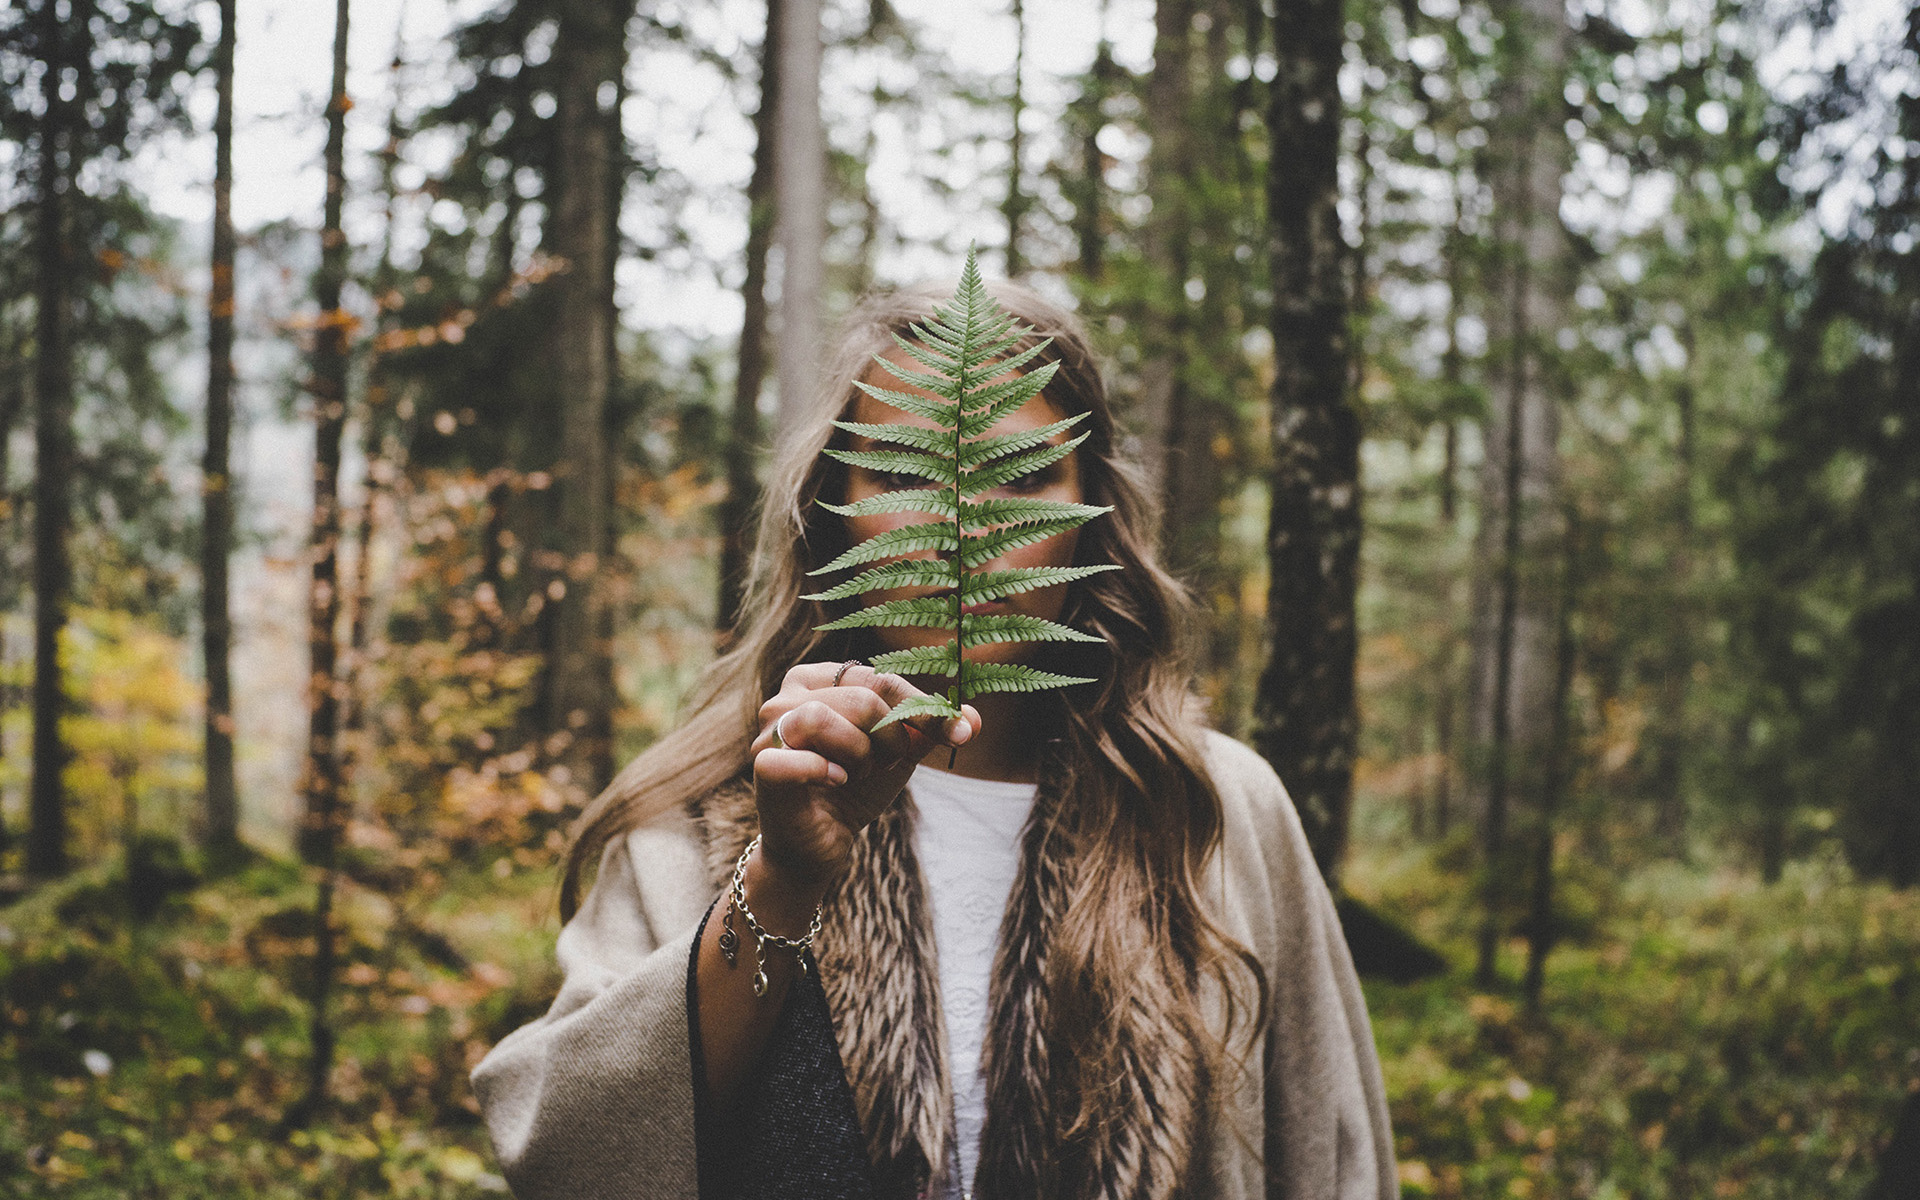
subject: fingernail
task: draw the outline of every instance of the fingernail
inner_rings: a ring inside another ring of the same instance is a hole
[[[970,723],[963,719],[954,721],[954,727],[950,734],[950,740],[953,745],[960,745],[970,740],[973,731]]]
[[[827,766],[827,778],[830,783],[836,785],[844,785],[848,779],[848,773],[839,763],[829,762]]]

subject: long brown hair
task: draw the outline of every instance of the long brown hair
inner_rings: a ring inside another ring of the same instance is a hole
[[[1140,987],[1161,987],[1185,1001],[1175,1005],[1181,1037],[1193,1053],[1187,1074],[1196,1091],[1224,1048],[1207,1031],[1199,995],[1204,976],[1220,983],[1232,1028],[1245,991],[1230,978],[1236,962],[1251,975],[1262,1011],[1267,983],[1253,955],[1223,934],[1199,902],[1197,880],[1221,838],[1222,807],[1205,768],[1183,632],[1195,628],[1186,591],[1160,564],[1153,547],[1153,516],[1132,464],[1120,455],[1105,387],[1086,336],[1074,316],[1027,288],[1003,282],[988,289],[1014,318],[1033,330],[1027,344],[1052,338],[1041,360],[1060,364],[1045,396],[1065,415],[1087,412],[1078,459],[1084,501],[1114,509],[1081,528],[1075,561],[1122,566],[1070,584],[1061,620],[1104,639],[1099,643],[1049,643],[1038,666],[1098,680],[1069,690],[1026,697],[1062,793],[1050,817],[1074,850],[1074,901],[1055,932],[1049,974],[1056,978],[1055,1034],[1081,1080],[1110,1079],[1102,1013],[1116,1012]],[[846,437],[834,428],[856,396],[853,383],[896,334],[928,319],[948,291],[922,285],[868,298],[847,318],[815,399],[784,434],[768,484],[742,625],[705,675],[684,724],[636,758],[584,812],[575,826],[561,890],[562,918],[576,911],[585,878],[611,840],[663,813],[690,806],[747,770],[758,709],[796,663],[866,658],[874,649],[868,630],[816,631],[858,601],[827,603],[800,599],[817,586],[804,577],[848,546],[841,520],[814,502],[844,498],[845,467],[821,451]],[[1095,1085],[1064,1113],[1061,1132],[1083,1136],[1103,1124]]]

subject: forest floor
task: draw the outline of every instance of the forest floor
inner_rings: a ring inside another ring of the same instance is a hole
[[[1562,890],[1568,934],[1550,961],[1543,1014],[1530,1017],[1516,994],[1479,992],[1470,985],[1473,910],[1469,878],[1430,849],[1361,848],[1346,875],[1355,892],[1444,950],[1455,965],[1447,975],[1411,986],[1368,985],[1409,1197],[1854,1197],[1864,1188],[1905,1091],[1920,1080],[1920,895],[1858,884],[1833,863],[1797,864],[1780,883],[1665,864],[1619,874],[1573,869]],[[294,867],[271,860],[174,896],[144,921],[131,921],[123,883],[105,868],[82,874],[0,911],[0,1196],[459,1197],[503,1192],[466,1077],[488,1045],[546,1007],[554,987],[552,872],[503,860],[413,881],[400,900],[358,883],[344,888],[342,970],[334,1008],[340,1039],[330,1107],[304,1130],[278,1127],[303,1090],[307,1058],[304,949],[311,889]],[[1519,973],[1517,941],[1504,968]]]
[[[1453,966],[1446,975],[1411,986],[1366,986],[1390,1098],[1406,1197],[1754,1198],[1859,1197],[1866,1189],[1908,1089],[1920,1089],[1920,893],[1857,883],[1836,857],[1788,865],[1781,881],[1766,885],[1753,874],[1661,863],[1622,873],[1564,851],[1558,906],[1564,934],[1549,960],[1539,1013],[1529,1014],[1518,986],[1486,993],[1472,987],[1476,922],[1469,877],[1435,865],[1447,856],[1422,848],[1362,852],[1345,872],[1350,888],[1443,949]],[[1525,966],[1524,942],[1515,938],[1503,951],[1502,975],[1517,981]]]

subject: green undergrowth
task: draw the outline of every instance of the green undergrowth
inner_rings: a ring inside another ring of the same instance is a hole
[[[1864,1190],[1907,1088],[1920,1086],[1920,895],[1858,883],[1832,861],[1796,865],[1780,883],[1668,864],[1620,873],[1569,860],[1563,893],[1569,933],[1550,961],[1543,1014],[1530,1016],[1514,987],[1484,993],[1471,986],[1472,885],[1443,852],[1362,846],[1345,876],[1354,892],[1447,952],[1453,971],[1413,987],[1368,985],[1408,1197],[1856,1197]],[[174,893],[137,921],[117,870],[87,871],[0,911],[0,1196],[462,1197],[502,1191],[465,1077],[486,1047],[543,1009],[554,990],[552,871],[506,859],[413,880],[401,899],[356,883],[342,889],[343,961],[335,1011],[341,1041],[329,1108],[306,1129],[285,1135],[276,1126],[301,1093],[307,1054],[308,879],[286,862],[258,861],[233,876]],[[1501,966],[1517,979],[1524,947],[1512,941]]]
[[[118,867],[80,873],[0,911],[0,1196],[456,1197],[502,1193],[466,1075],[492,1042],[543,1009],[554,991],[552,873],[502,860],[488,867],[454,868],[413,879],[400,897],[348,880],[340,892],[341,964],[332,1010],[339,1040],[329,1105],[303,1129],[282,1131],[281,1119],[304,1091],[308,1053],[312,880],[290,863],[260,860],[223,879],[176,892],[136,920]]]
[[[1447,854],[1405,848],[1364,850],[1346,871],[1349,887],[1443,949],[1454,966],[1446,976],[1412,986],[1368,985],[1369,1004],[1384,1065],[1407,1197],[1857,1198],[1867,1188],[1906,1091],[1920,1086],[1920,893],[1858,883],[1834,860],[1797,864],[1770,886],[1752,875],[1660,864],[1628,872],[1603,870],[1569,853],[1564,895],[1571,928],[1549,961],[1541,1012],[1530,1016],[1516,985],[1484,993],[1473,987],[1471,878],[1444,867]],[[1525,943],[1515,938],[1503,949],[1502,972],[1516,981],[1524,969]]]

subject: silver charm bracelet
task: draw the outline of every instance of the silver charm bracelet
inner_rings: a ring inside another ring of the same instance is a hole
[[[757,834],[740,855],[732,877],[728,909],[723,918],[724,927],[719,939],[719,946],[729,967],[735,964],[740,942],[732,923],[735,911],[741,914],[755,940],[756,969],[753,981],[755,997],[764,997],[770,987],[765,971],[766,949],[769,944],[792,952],[802,974],[807,972],[807,956],[821,928],[824,903],[817,904],[807,932],[801,939],[790,938],[768,932],[759,924],[747,903],[744,882],[747,863],[753,852],[762,842]]]

